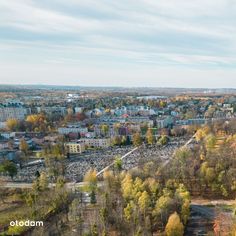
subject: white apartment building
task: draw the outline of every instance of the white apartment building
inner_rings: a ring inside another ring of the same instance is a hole
[[[6,149],[10,146],[9,145],[7,141],[0,141],[0,150]]]
[[[37,111],[38,113],[43,112],[45,112],[47,114],[52,114],[65,115],[67,113],[67,109],[66,107],[54,106],[50,107],[46,107],[42,106],[43,107],[37,107]]]
[[[0,122],[3,122],[8,120],[9,119],[15,119],[22,120],[24,119],[26,115],[30,114],[30,109],[22,107],[0,107]]]
[[[1,134],[0,132],[0,136],[5,137],[3,138],[9,139],[15,137],[15,132],[2,132]]]
[[[75,127],[71,126],[73,127],[62,127],[58,128],[58,133],[62,134],[77,133],[86,133],[88,132],[88,128],[84,127]]]
[[[86,146],[93,147],[105,148],[111,146],[111,139],[109,138],[101,138],[95,139],[97,138],[93,138],[91,139],[81,139],[80,141],[84,143]]]
[[[76,113],[82,113],[84,108],[82,107],[76,107],[74,108],[75,112]]]

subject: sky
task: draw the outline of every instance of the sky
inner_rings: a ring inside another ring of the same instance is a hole
[[[40,84],[63,85],[98,86],[159,87],[185,87],[236,88],[236,0],[81,0],[0,0],[0,84]]]

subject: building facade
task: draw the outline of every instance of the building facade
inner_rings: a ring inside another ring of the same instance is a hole
[[[66,146],[67,153],[72,154],[80,154],[84,152],[85,150],[85,144],[82,142],[67,142],[69,143],[65,143],[65,148]]]

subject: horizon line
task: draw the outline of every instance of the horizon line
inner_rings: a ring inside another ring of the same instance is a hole
[[[4,84],[0,83],[0,86],[22,86],[20,87],[27,86],[34,86],[57,87],[72,87],[91,88],[124,88],[133,89],[131,88],[137,89],[141,88],[152,89],[152,88],[157,89],[201,89],[214,90],[218,90],[222,89],[227,90],[236,90],[236,87],[232,88],[226,87],[179,87],[169,86],[165,87],[149,86],[118,86],[114,85],[110,86],[90,85],[74,85],[58,84],[60,85],[54,84],[27,84],[20,84],[16,83],[10,84]]]

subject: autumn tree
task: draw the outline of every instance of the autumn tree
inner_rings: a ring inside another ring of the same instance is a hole
[[[122,169],[122,161],[118,156],[115,160],[114,165],[114,169],[118,172],[120,172]]]
[[[154,144],[155,140],[155,138],[151,129],[148,129],[146,135],[146,140],[149,145],[150,145]]]
[[[15,119],[8,119],[6,123],[7,128],[11,131],[17,131],[18,129],[20,124],[19,120]]]
[[[85,114],[86,113],[81,112],[80,113],[76,113],[76,118],[78,121],[82,121],[86,119],[87,118]]]
[[[149,207],[151,202],[150,197],[147,191],[143,191],[141,195],[138,200],[138,204],[140,208],[141,211],[145,214]]]
[[[33,114],[28,116],[27,115],[26,121],[28,130],[29,129],[35,131],[46,131],[47,129],[47,120],[45,115],[43,114]]]
[[[40,174],[39,181],[39,185],[41,190],[43,191],[47,189],[49,184],[48,181],[48,180],[47,176],[45,172],[43,172]]]
[[[140,134],[141,133],[135,133],[133,136],[133,142],[134,146],[140,146],[142,143],[142,138]]]
[[[168,220],[168,222],[166,226],[165,231],[167,236],[182,236],[184,233],[184,227],[181,221],[180,222],[180,218],[179,216],[176,212],[171,215],[170,216]]]
[[[91,204],[95,204],[96,202],[96,198],[97,182],[97,174],[96,170],[91,170],[87,172],[84,177],[84,182],[86,182],[86,186],[85,187],[90,193],[90,200]]]
[[[100,127],[101,131],[104,136],[107,136],[109,130],[109,126],[106,124],[102,124]]]
[[[23,139],[20,140],[19,148],[22,153],[26,156],[27,156],[29,150],[29,146],[27,142]]]
[[[119,136],[115,136],[112,140],[112,144],[116,146],[120,146],[122,141],[121,137]]]
[[[163,146],[167,144],[169,140],[168,137],[169,136],[163,135],[159,138],[158,143],[159,143]]]

